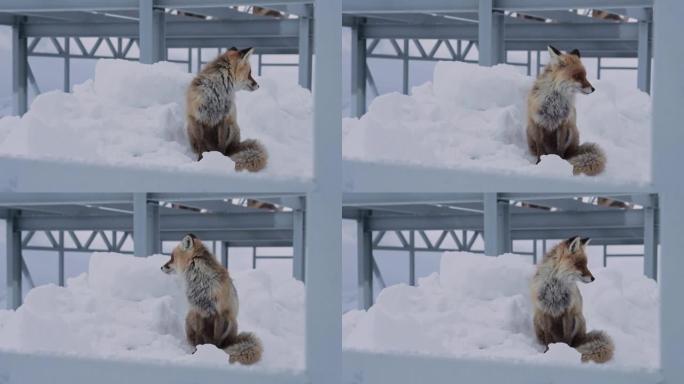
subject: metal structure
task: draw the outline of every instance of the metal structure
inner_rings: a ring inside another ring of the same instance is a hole
[[[39,38],[50,43],[65,64],[65,73],[74,57],[114,56],[133,59],[138,49],[140,62],[151,63],[165,59],[170,48],[220,48],[252,46],[261,54],[298,53],[299,84],[312,90],[314,102],[313,131],[314,172],[312,180],[295,180],[237,175],[213,177],[190,171],[173,172],[11,158],[1,159],[0,183],[4,190],[36,192],[99,192],[106,196],[113,192],[126,192],[125,203],[134,215],[116,215],[122,231],[132,231],[135,255],[146,255],[157,251],[165,236],[176,237],[172,230],[163,229],[174,215],[156,203],[159,195],[146,193],[152,191],[212,192],[224,197],[249,196],[260,199],[295,197],[305,202],[299,211],[268,214],[271,220],[290,227],[258,232],[231,231],[218,239],[231,243],[256,240],[267,231],[270,240],[292,242],[294,253],[316,255],[305,259],[295,258],[297,268],[307,271],[305,290],[306,294],[305,371],[269,373],[258,370],[195,369],[189,368],[169,369],[163,364],[113,363],[80,358],[22,354],[7,352],[0,353],[0,376],[10,383],[48,381],[57,382],[86,382],[149,381],[152,377],[164,382],[228,380],[245,383],[337,383],[341,382],[341,222],[329,219],[338,216],[341,209],[341,21],[341,2],[312,0],[252,0],[248,2],[232,0],[60,0],[56,1],[11,0],[0,3],[0,23],[12,26],[14,112],[20,114],[27,110],[29,78],[28,56],[42,54]],[[21,276],[21,237],[22,215],[10,210],[7,214],[8,264],[10,303],[17,305]],[[245,11],[244,5],[266,7],[282,12],[276,16],[259,16]],[[248,220],[235,226],[274,226],[261,216],[250,224]],[[49,379],[34,366],[52,367]],[[163,201],[174,201],[174,195],[163,193]],[[89,37],[94,37],[95,46],[86,46]],[[293,222],[307,222],[306,227],[294,226]],[[66,72],[65,90],[70,85]],[[99,199],[97,204],[109,204]]]
[[[527,75],[538,74],[542,65],[541,53],[550,44],[564,50],[579,49],[584,57],[598,57],[598,74],[600,79],[601,70],[629,68],[602,65],[600,58],[636,58],[638,62],[637,71],[637,87],[646,92],[650,92],[652,48],[652,0],[603,2],[579,1],[546,2],[504,1],[431,1],[427,4],[421,3],[352,0],[343,2],[344,24],[352,28],[352,116],[360,116],[365,113],[367,102],[366,92],[369,85],[377,96],[378,92],[367,61],[373,58],[401,60],[402,64],[402,92],[408,95],[409,87],[410,61],[448,60],[474,62],[489,66],[504,63],[527,67]],[[508,59],[508,52],[525,52],[526,62],[513,62]]]
[[[0,196],[0,218],[13,217],[11,232],[21,232],[21,243],[9,243],[19,239],[13,236],[7,239],[8,248],[20,250],[9,255],[17,257],[25,250],[52,251],[58,254],[58,284],[64,286],[64,258],[66,252],[107,252],[134,253],[138,256],[146,256],[153,253],[162,253],[162,242],[167,241],[177,242],[183,236],[183,232],[193,232],[210,246],[218,248],[215,253],[224,266],[228,267],[230,247],[252,247],[252,267],[259,259],[278,258],[291,258],[293,262],[293,277],[303,281],[304,277],[303,217],[304,205],[301,198],[296,196],[268,199],[278,209],[250,207],[219,195],[195,194],[177,195],[167,197],[163,194],[135,194],[107,195],[98,194],[55,197],[43,195],[5,195]],[[21,287],[21,275],[8,275],[8,297],[13,298],[6,303],[10,309],[16,309],[21,303],[22,292],[14,292],[13,287]],[[257,255],[256,247],[293,247],[293,257]],[[22,265],[23,274],[31,281],[30,272],[22,258],[10,262]],[[131,248],[128,240],[133,240],[135,247]]]
[[[657,259],[658,209],[656,195],[614,195],[602,197],[587,197],[558,194],[447,194],[425,195],[401,194],[382,196],[360,194],[347,196],[344,201],[343,218],[358,221],[358,252],[359,308],[369,309],[373,302],[373,274],[381,278],[380,271],[373,258],[373,251],[383,250],[404,251],[409,254],[409,284],[414,285],[416,281],[415,268],[416,252],[472,251],[477,238],[484,240],[484,249],[476,251],[492,256],[513,252],[513,241],[525,240],[533,242],[533,252],[529,253],[536,264],[538,251],[545,251],[547,240],[562,239],[577,235],[592,238],[592,245],[644,245],[644,274],[651,279],[657,279]],[[605,257],[626,257],[622,254],[606,254]],[[542,241],[542,249],[538,250],[536,244],[538,240]]]

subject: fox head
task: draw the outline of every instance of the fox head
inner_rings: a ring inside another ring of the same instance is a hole
[[[203,243],[194,234],[187,234],[174,249],[171,254],[171,259],[165,264],[161,268],[162,271],[168,274],[185,272],[196,255],[201,254],[204,249]]]
[[[254,50],[253,48],[248,48],[239,50],[235,47],[232,47],[224,54],[230,63],[233,74],[233,84],[236,90],[245,90],[252,91],[257,90],[259,86],[252,76],[250,58]]]
[[[587,266],[587,256],[585,252],[585,248],[590,241],[590,238],[583,238],[576,236],[563,241],[559,246],[559,250],[557,263],[559,275],[565,276],[573,280],[578,280],[587,283],[593,282],[595,278],[589,270]]]
[[[554,81],[564,87],[576,92],[580,92],[584,94],[590,94],[596,90],[587,79],[586,71],[580,59],[580,52],[576,48],[568,53],[563,53],[554,47],[549,45],[548,50],[550,57],[550,73],[554,77]]]

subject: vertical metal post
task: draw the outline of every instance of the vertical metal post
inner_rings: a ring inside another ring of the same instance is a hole
[[[528,50],[527,53],[527,76],[531,76],[532,74],[532,54],[530,50]]]
[[[198,55],[197,56],[197,73],[199,73],[201,71],[202,67],[202,48],[199,48],[198,46],[197,51]],[[259,71],[259,75],[261,74]]]
[[[22,245],[21,232],[17,224],[19,211],[11,210],[7,214],[6,225],[6,298],[7,309],[17,309],[22,303]]]
[[[601,57],[597,57],[597,79],[601,80],[601,74],[602,68]]]
[[[252,246],[252,269],[256,269],[257,256],[256,247],[257,246]]]
[[[24,25],[20,18],[16,18],[12,28],[12,49],[13,93],[13,114],[18,115],[22,115],[27,111],[28,101],[28,54],[27,39],[23,34]]]
[[[538,250],[537,239],[533,240],[533,264],[536,265],[537,263],[538,257],[537,252],[538,254]]]
[[[366,113],[366,83],[367,79],[366,60],[366,40],[363,36],[363,24],[356,23],[352,26],[351,49],[351,82],[351,113],[352,117],[359,117]]]
[[[602,261],[604,269],[606,266],[607,268],[607,262],[608,254],[607,245],[604,244],[603,247],[603,254]]]
[[[652,279],[657,280],[658,263],[658,245],[656,228],[657,222],[656,218],[657,204],[657,195],[650,195],[648,201],[648,205],[644,206],[644,275]]]
[[[134,255],[140,257],[145,257],[160,252],[161,246],[159,224],[159,211],[157,203],[147,202],[147,194],[143,193],[135,193],[133,197],[134,207],[134,216],[133,220],[134,234]]]
[[[404,39],[403,50],[403,60],[402,75],[403,73],[402,80],[402,93],[407,96],[409,92],[409,39]]]
[[[154,9],[154,0],[139,0],[139,34],[140,56],[140,62],[150,64],[166,59],[165,28],[165,14],[163,9]]]
[[[359,309],[367,309],[371,307],[373,303],[373,269],[372,232],[368,227],[368,217],[365,211],[357,221],[357,256],[358,268],[357,272],[358,276],[358,299]]]
[[[64,92],[70,92],[70,37],[65,37],[64,46],[64,68],[63,89]]]
[[[229,250],[227,242],[221,240],[220,245],[220,253],[221,261],[222,265],[226,268],[228,268],[228,264]]]
[[[540,72],[541,64],[541,51],[537,51],[536,54],[536,76],[539,76]]]
[[[501,52],[503,42],[500,41],[503,27],[503,15],[493,12],[493,0],[480,0],[478,3],[479,6],[478,11],[479,18],[478,29],[478,43],[479,65],[484,66],[492,66],[501,62]]]
[[[505,46],[505,26],[504,22],[505,16],[502,12],[493,12],[493,27],[494,43],[496,55],[495,59],[497,64],[506,62],[507,58]]]
[[[65,254],[64,249],[65,245],[64,244],[64,231],[59,230],[58,239],[59,243],[58,258],[58,278],[59,286],[64,286],[65,282],[64,259]]]
[[[293,277],[300,281],[305,281],[305,245],[304,247],[305,239],[305,212],[301,209],[295,209],[293,213]]]
[[[664,384],[684,383],[684,365],[681,360],[684,353],[684,306],[682,306],[681,293],[684,289],[684,280],[680,277],[684,269],[684,259],[681,254],[684,244],[682,233],[684,226],[684,179],[672,176],[681,172],[678,166],[681,162],[681,147],[684,143],[684,132],[681,128],[680,116],[676,111],[681,110],[681,102],[684,98],[684,77],[675,75],[681,71],[680,64],[684,59],[684,45],[678,43],[678,39],[684,32],[681,16],[684,12],[684,2],[677,0],[658,0],[654,5],[654,63],[652,149],[652,171],[654,188],[659,192],[659,233],[661,253],[660,258],[661,265],[659,279],[661,303],[660,308],[660,368]]]
[[[651,24],[649,21],[639,20],[638,41],[638,58],[637,81],[637,85],[640,90],[650,93],[651,73],[651,59],[652,55],[651,44]]]
[[[258,56],[258,60],[257,71],[258,76],[261,76],[262,74],[262,66],[263,68],[262,59],[263,54],[259,54]]]
[[[306,302],[305,319],[306,323],[305,366],[311,384],[340,384],[342,380],[342,279],[341,232],[342,192],[341,89],[341,69],[342,13],[341,0],[316,0],[314,12],[314,34],[315,68],[313,86],[314,105],[313,126],[313,175],[314,185],[308,192],[306,202],[306,255]]]
[[[192,73],[192,48],[188,48],[188,56],[187,60],[188,68],[188,73]]]
[[[311,32],[312,28],[312,23],[311,14],[313,10],[310,5],[306,5],[307,9],[307,16],[300,16],[299,21],[299,38],[298,42],[299,46],[298,82],[300,86],[311,90],[312,72],[312,67],[313,53],[312,49],[313,41]]]
[[[510,251],[511,247],[510,224],[510,212],[508,202],[504,201],[499,201],[496,193],[484,193],[484,231],[485,253],[488,256],[497,256]]]
[[[410,245],[409,254],[409,284],[414,287],[416,283],[415,262],[415,231],[411,230],[409,233],[409,247]]]

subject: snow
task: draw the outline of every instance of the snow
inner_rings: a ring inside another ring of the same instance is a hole
[[[112,253],[96,253],[91,256],[88,272],[69,280],[65,288],[50,284],[34,288],[28,293],[22,306],[15,311],[0,311],[0,349],[24,352],[42,352],[125,360],[152,360],[188,364],[229,366],[227,354],[212,345],[200,346],[194,355],[185,341],[184,322],[187,306],[180,277],[163,274],[159,267],[168,260],[168,256],[158,255],[142,258]],[[301,371],[304,366],[304,291],[303,284],[283,274],[265,270],[250,270],[232,274],[240,299],[239,330],[255,332],[262,340],[264,347],[263,359],[255,367],[267,369]]]
[[[401,284],[389,287],[381,291],[375,304],[367,311],[352,310],[343,317],[343,344],[346,349],[385,352],[415,353],[462,358],[509,359],[531,363],[580,364],[580,354],[566,345],[554,343],[546,354],[536,342],[532,326],[532,307],[529,295],[529,281],[535,270],[528,257],[508,254],[495,258],[464,252],[450,252],[442,255],[439,272],[420,279],[416,287]],[[614,340],[616,347],[614,359],[606,365],[624,368],[655,369],[659,367],[659,300],[657,283],[642,276],[629,275],[618,269],[592,268],[596,282],[579,285],[584,301],[584,312],[588,330],[597,329],[606,331]]]
[[[534,78],[523,75],[514,66],[500,65],[490,68],[459,62],[437,62],[432,81],[413,88],[410,95],[390,93],[375,98],[361,119],[348,118],[343,121],[344,153],[347,158],[366,161],[433,167],[476,170],[498,173],[572,177],[572,168],[556,156],[547,156],[538,167],[528,153],[525,134],[526,118],[526,99]],[[596,142],[605,150],[608,160],[605,173],[597,177],[605,181],[645,183],[650,180],[650,133],[651,101],[649,96],[630,85],[618,86],[611,82],[591,79],[597,91],[590,95],[577,95],[577,122],[582,142]]]
[[[72,93],[53,91],[38,95],[23,118],[9,117],[0,119],[0,154],[6,156],[55,159],[90,163],[171,170],[197,171],[222,175],[235,173],[233,161],[217,152],[208,154],[198,163],[190,147],[185,129],[185,91],[193,76],[183,71],[180,66],[166,62],[149,65],[123,60],[99,60],[96,66],[94,79],[75,86]],[[263,142],[269,153],[270,161],[268,167],[258,175],[274,175],[293,178],[310,178],[312,173],[311,156],[311,134],[312,100],[310,92],[283,79],[264,77],[257,79],[261,88],[254,92],[237,92],[238,118],[243,139],[256,138]]]

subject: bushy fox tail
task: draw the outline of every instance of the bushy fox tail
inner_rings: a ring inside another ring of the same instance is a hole
[[[587,362],[592,361],[598,363],[604,363],[612,359],[614,352],[614,345],[612,339],[604,331],[591,331],[583,336],[575,349],[581,353],[581,362]]]
[[[573,174],[577,175],[583,173],[590,176],[594,176],[599,174],[604,171],[606,163],[606,157],[602,149],[595,143],[584,143],[579,146],[578,153],[567,160],[574,166]]]
[[[260,361],[262,355],[263,349],[261,341],[254,333],[248,332],[241,332],[236,338],[234,343],[225,348],[224,351],[229,354],[229,362],[232,363],[238,362],[244,365],[250,365]]]
[[[268,154],[264,146],[258,141],[253,139],[249,139],[239,143],[238,145],[231,149],[231,152],[226,154],[235,162],[235,170],[238,171],[246,170],[250,172],[257,172],[266,167],[268,159]]]

